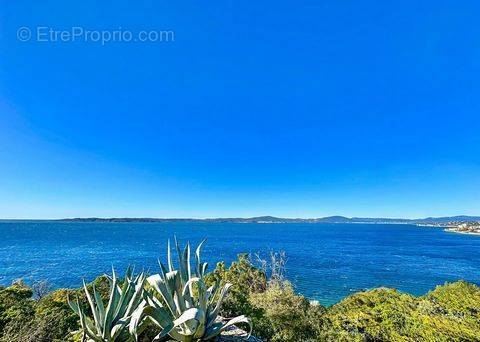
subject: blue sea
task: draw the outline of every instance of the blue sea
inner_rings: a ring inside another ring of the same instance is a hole
[[[100,274],[111,272],[112,265],[118,271],[124,270],[128,265],[134,265],[137,270],[143,269],[158,272],[157,258],[166,258],[166,240],[176,235],[183,244],[187,239],[195,245],[204,238],[208,239],[203,252],[203,258],[210,263],[211,270],[219,260],[230,262],[235,259],[238,253],[258,253],[266,258],[270,251],[285,251],[287,256],[286,275],[300,293],[325,305],[330,305],[357,291],[380,286],[392,287],[416,295],[420,295],[447,281],[465,280],[480,284],[480,237],[446,232],[438,228],[417,227],[413,225],[353,224],[292,224],[177,223],[92,223],[46,221],[0,221],[0,285],[6,285],[21,277],[29,283],[39,280],[47,280],[55,287],[79,287],[83,278],[90,281]]]

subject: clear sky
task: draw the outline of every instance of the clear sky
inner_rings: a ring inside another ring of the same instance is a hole
[[[137,1],[14,1],[0,0],[0,218],[46,218],[98,216],[201,217],[272,215],[288,217],[316,217],[336,214],[350,216],[416,217],[480,213],[480,4],[479,0],[329,1]],[[46,41],[35,41],[37,27],[68,31],[77,26],[85,30],[174,31],[174,42],[140,42]],[[20,27],[28,27],[34,35],[25,43],[16,38]]]

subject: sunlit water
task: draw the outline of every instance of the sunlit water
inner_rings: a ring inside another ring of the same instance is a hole
[[[83,277],[90,280],[114,267],[121,271],[129,265],[158,272],[157,258],[164,259],[166,254],[166,240],[175,234],[183,243],[187,239],[196,244],[205,236],[208,240],[203,253],[204,259],[210,263],[211,270],[218,260],[232,261],[238,253],[246,252],[267,255],[269,251],[285,251],[287,256],[287,276],[299,292],[326,305],[330,305],[359,290],[382,286],[394,287],[415,295],[423,294],[437,285],[460,279],[480,283],[480,237],[446,232],[437,228],[426,228],[409,225],[353,224],[243,224],[221,223],[73,223],[49,221],[0,221],[0,284],[5,285],[20,277],[29,282],[46,279],[56,287],[78,287]]]

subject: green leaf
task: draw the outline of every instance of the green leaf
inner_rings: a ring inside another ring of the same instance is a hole
[[[229,289],[232,285],[231,283],[226,283],[228,284],[225,284],[221,291],[220,296],[215,307],[215,308],[209,315],[207,323],[207,327],[213,322],[215,321],[216,317],[217,317],[221,307],[221,305]]]

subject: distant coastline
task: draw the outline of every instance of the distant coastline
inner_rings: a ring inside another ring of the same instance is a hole
[[[443,230],[446,232],[461,234],[472,235],[480,236],[480,231],[465,231],[459,230],[455,228],[448,228]]]
[[[247,218],[208,218],[204,219],[190,218],[99,218],[95,217],[87,218],[69,218],[57,220],[67,222],[114,222],[118,223],[125,222],[199,222],[226,223],[326,223],[379,224],[413,224],[421,226],[450,228],[455,227],[464,222],[480,222],[480,216],[464,216],[436,217],[432,217],[416,219],[388,218],[368,218],[336,216],[332,216],[317,218],[283,218],[271,216],[263,216]]]
[[[480,235],[480,221],[476,220],[478,221],[472,221],[458,222],[454,225],[445,229],[445,231],[463,234],[476,235]]]

